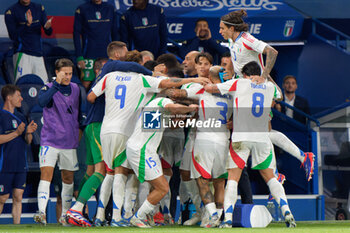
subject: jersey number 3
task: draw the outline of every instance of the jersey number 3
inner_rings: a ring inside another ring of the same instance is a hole
[[[115,94],[115,99],[120,100],[120,109],[123,109],[125,104],[126,88],[126,86],[124,85],[118,85],[117,87],[116,85]]]

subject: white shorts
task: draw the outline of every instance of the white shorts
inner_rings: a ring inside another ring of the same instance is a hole
[[[251,153],[252,159],[252,166],[251,164],[252,169],[261,170],[268,168],[273,168],[273,156],[272,149],[270,143],[260,142],[251,142],[246,141],[242,142],[238,142],[232,143],[231,142],[229,150],[229,157],[227,161],[226,167],[227,169],[240,167],[239,168],[243,169],[245,167],[247,160]]]
[[[195,130],[191,129],[191,130],[187,138],[187,140],[185,143],[185,144],[182,157],[180,166],[180,170],[190,171],[191,169],[192,153],[194,145],[195,137]]]
[[[13,54],[13,61],[15,72],[15,81],[16,81],[22,76],[28,74],[34,74],[38,76],[43,80],[44,84],[48,82],[48,78],[43,57],[32,56],[21,52],[20,52]]]
[[[218,178],[222,176],[227,172],[226,167],[226,163],[228,151],[229,142],[227,140],[227,144],[219,144],[212,141],[204,140],[200,140],[196,139],[195,142],[192,156],[191,173],[191,178],[194,179],[201,177],[207,179],[214,178]]]
[[[126,148],[127,159],[130,166],[131,167],[141,183],[145,181],[150,181],[155,179],[163,175],[163,173],[160,159],[158,154],[154,151],[154,152],[146,150],[144,153],[141,153],[141,150],[135,150],[129,147]]]
[[[164,168],[172,168],[174,162],[176,166],[179,166],[181,162],[181,159],[184,148],[184,139],[182,138],[169,137],[163,136],[160,146],[158,150],[158,153],[162,160],[163,169]]]
[[[103,158],[104,162],[105,162],[109,169],[114,170],[114,168],[121,166],[126,159],[126,152],[125,150],[128,137],[124,135],[115,133],[111,133],[107,134],[101,134],[101,142]]]
[[[75,171],[79,170],[79,166],[77,156],[76,149],[61,149],[55,148],[51,146],[42,146],[40,147],[39,156],[39,160],[40,168],[43,167],[49,166],[50,167],[55,167],[57,161],[57,165],[58,165],[60,170],[64,170]]]

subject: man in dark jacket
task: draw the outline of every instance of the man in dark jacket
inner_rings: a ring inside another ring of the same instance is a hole
[[[166,20],[163,8],[148,3],[148,0],[133,0],[133,6],[126,11],[121,18],[120,28],[120,32],[121,40],[122,41],[128,44],[129,50],[135,49],[139,51],[147,50],[153,53],[154,57],[156,58],[160,55],[166,53],[167,39],[167,29]]]
[[[297,82],[296,77],[291,75],[287,75],[284,79],[283,82],[284,96],[284,100],[287,104],[291,105],[307,114],[310,114],[310,111],[308,101],[304,98],[295,94],[295,92],[298,86],[297,87]],[[281,112],[286,114],[288,116],[304,124],[306,124],[306,118],[302,115],[296,112],[295,112],[291,109],[290,109],[283,106],[282,105]]]

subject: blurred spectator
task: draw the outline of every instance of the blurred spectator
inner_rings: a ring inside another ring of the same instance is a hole
[[[121,19],[120,27],[120,31],[121,41],[122,41],[128,44],[129,50],[135,49],[139,51],[148,50],[153,54],[155,58],[166,52],[167,44],[167,29],[166,20],[163,8],[152,4],[148,4],[148,0],[133,0],[133,6],[128,9],[123,15]]]
[[[140,52],[136,50],[131,50],[133,51],[128,51],[126,54],[126,56],[125,61],[136,62],[140,64],[141,66],[142,64],[142,56]]]
[[[95,74],[93,70],[94,60],[99,57],[107,57],[107,53],[106,50],[109,43],[113,40],[119,40],[118,27],[119,21],[119,17],[116,12],[115,8],[111,5],[100,0],[91,0],[83,4],[78,7],[75,12],[73,36],[78,65],[81,70],[81,77],[83,86],[87,89],[92,81],[95,79]],[[81,45],[81,37],[83,42]]]
[[[41,133],[41,145],[39,157],[39,161],[41,174],[38,189],[38,206],[39,212],[34,216],[34,220],[39,223],[46,224],[46,208],[50,193],[50,184],[52,179],[54,167],[57,163],[61,172],[62,180],[62,191],[61,195],[62,201],[62,214],[60,220],[61,225],[66,225],[66,211],[70,208],[73,195],[74,184],[73,183],[74,171],[79,170],[76,150],[79,142],[79,126],[83,119],[82,104],[84,100],[81,98],[79,85],[71,82],[74,64],[68,59],[63,58],[56,61],[55,66],[56,77],[54,81],[45,85],[40,91],[38,101],[40,106],[43,107],[43,116],[44,122]]]
[[[180,57],[184,58],[188,52],[192,51],[207,52],[211,54],[214,58],[214,63],[218,63],[221,55],[228,51],[230,51],[225,47],[221,46],[217,41],[212,38],[210,29],[208,23],[206,19],[201,18],[196,21],[194,32],[195,31],[196,35],[197,36],[193,38],[183,42],[183,45],[180,47],[179,52]]]
[[[159,63],[153,60],[150,60],[146,62],[145,63],[143,66],[151,71],[154,71],[155,68],[158,64]]]
[[[284,90],[284,101],[288,104],[302,111],[307,114],[310,114],[309,104],[307,100],[304,98],[295,94],[295,92],[297,89],[297,81],[295,76],[291,75],[288,75],[284,77],[282,86]],[[289,108],[282,106],[281,108],[281,112],[286,114],[288,116],[304,124],[306,124],[306,118],[300,114],[299,114],[295,112]]]
[[[144,65],[144,63],[148,62],[146,61],[154,60],[154,55],[149,51],[145,50],[141,52],[142,58],[142,65]]]
[[[186,78],[197,77],[197,71],[195,68],[195,60],[196,56],[200,53],[197,51],[192,51],[187,54],[186,53],[185,59],[184,59],[182,64],[183,66],[183,70]]]
[[[37,129],[37,125],[32,121],[26,128],[26,121],[24,116],[18,113],[15,109],[21,107],[22,98],[20,88],[11,84],[8,84],[1,89],[1,95],[5,102],[3,107],[0,111],[0,146],[2,166],[0,168],[0,213],[1,215],[5,202],[9,198],[11,191],[13,200],[12,210],[13,224],[20,224],[22,209],[22,198],[24,190],[26,186],[27,165],[26,156],[26,144],[30,144],[32,140],[32,133]]]
[[[51,24],[52,18],[47,21],[46,13],[43,5],[34,3],[29,0],[20,0],[5,11],[5,21],[9,36],[14,43],[15,54],[13,56],[13,62],[15,69],[15,80],[26,74],[37,74],[46,84],[48,78],[43,58],[43,54],[41,36],[41,26],[46,34],[51,36],[52,32]]]
[[[227,52],[223,54],[221,60],[221,65],[219,65],[225,69],[224,75],[224,78],[225,80],[233,78],[234,74],[234,70],[230,52]]]

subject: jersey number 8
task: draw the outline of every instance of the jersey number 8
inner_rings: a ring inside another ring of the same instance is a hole
[[[261,93],[254,92],[252,96],[252,103],[253,101],[252,108],[252,112],[253,116],[258,117],[259,117],[263,114],[264,102],[264,95]]]

